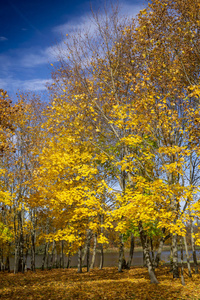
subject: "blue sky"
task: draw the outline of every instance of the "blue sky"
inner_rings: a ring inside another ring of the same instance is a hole
[[[45,83],[51,80],[51,63],[56,62],[56,44],[61,44],[61,36],[71,32],[81,27],[82,29],[90,23],[90,3],[96,9],[104,5],[105,1],[65,0],[1,0],[0,21],[0,88],[6,89],[11,97],[19,90],[24,91],[28,90],[38,92],[45,91]],[[124,1],[118,0],[123,14],[135,16],[143,6],[144,1],[138,0],[128,0]]]

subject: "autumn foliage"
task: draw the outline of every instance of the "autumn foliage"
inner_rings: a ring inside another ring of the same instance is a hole
[[[140,239],[151,283],[163,283],[162,271],[157,277],[155,270],[159,265],[161,252],[166,241],[171,242],[171,270],[174,278],[179,278],[178,246],[181,252],[181,283],[185,285],[183,259],[183,248],[187,257],[188,276],[192,276],[188,251],[188,242],[192,250],[195,273],[199,272],[194,244],[200,245],[200,237],[198,229],[198,220],[200,211],[199,190],[199,152],[200,64],[200,5],[199,1],[183,0],[153,0],[138,15],[135,19],[120,18],[114,7],[111,16],[106,11],[103,16],[93,13],[93,20],[96,27],[95,33],[86,32],[69,36],[59,61],[52,73],[54,83],[48,88],[51,93],[49,104],[45,105],[34,95],[20,95],[14,118],[4,117],[13,108],[5,99],[3,90],[0,105],[2,111],[1,126],[1,144],[3,148],[10,141],[15,150],[9,151],[1,150],[1,176],[2,210],[0,222],[1,263],[8,262],[10,253],[15,249],[15,273],[25,270],[27,254],[31,251],[31,269],[35,270],[35,248],[44,244],[43,270],[45,265],[51,268],[55,262],[53,257],[60,252],[60,265],[64,267],[63,254],[70,256],[78,252],[78,272],[82,273],[82,256],[84,247],[87,263],[87,271],[93,267],[97,248],[101,251],[103,268],[103,248],[110,243],[110,236],[117,236],[119,247],[119,273],[125,267],[130,268],[134,245],[134,236]],[[124,262],[124,243],[131,240],[130,262]],[[136,299],[157,299],[156,290],[149,288],[149,294],[142,298],[135,292]],[[89,264],[90,249],[93,248],[93,263]],[[135,275],[135,271],[131,270],[129,274]],[[51,259],[48,263],[48,257],[51,253]]]
[[[172,280],[167,268],[163,268],[158,271],[158,278],[160,282],[160,285],[156,286],[149,283],[148,275],[146,270],[141,268],[134,268],[129,271],[124,271],[123,273],[119,273],[117,268],[106,268],[102,270],[95,269],[88,273],[84,270],[83,274],[77,274],[75,269],[63,270],[37,271],[36,273],[30,272],[23,274],[0,274],[0,280],[1,284],[0,293],[1,299],[41,299],[45,300],[50,299],[67,300],[80,299],[87,300],[91,299],[96,300],[100,300],[105,299],[109,300],[116,299],[120,300],[125,299],[135,299],[142,300],[147,299],[162,300],[173,299],[186,300],[191,299],[195,300],[199,299],[199,275],[195,275],[192,280],[190,279],[186,280],[187,285],[183,287],[180,282],[176,280]]]

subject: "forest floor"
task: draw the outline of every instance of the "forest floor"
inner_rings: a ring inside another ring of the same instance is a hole
[[[42,271],[38,269],[35,273],[30,271],[24,274],[20,273],[16,274],[4,272],[0,272],[0,299],[19,299],[28,300],[32,299],[59,300],[72,300],[77,299],[82,300],[91,299],[95,300],[104,299],[125,299],[146,300],[155,299],[159,300],[178,299],[191,299],[200,300],[200,275],[193,274],[193,278],[189,278],[185,272],[185,287],[181,283],[181,279],[173,279],[168,267],[163,266],[155,272],[160,283],[158,285],[150,284],[148,274],[146,268],[136,268],[134,267],[129,270],[125,270],[121,273],[118,273],[117,268],[104,268],[103,270],[95,269],[87,273],[85,267],[82,274],[78,274],[76,269],[55,269]]]

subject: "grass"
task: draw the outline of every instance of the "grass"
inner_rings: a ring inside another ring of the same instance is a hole
[[[154,285],[150,284],[148,274],[146,268],[134,268],[118,273],[117,268],[104,268],[103,270],[95,269],[87,273],[85,267],[82,274],[78,274],[76,269],[55,269],[47,271],[37,270],[35,273],[30,271],[24,274],[19,273],[17,274],[0,272],[0,299],[28,299],[61,300],[79,299],[83,300],[88,299],[100,300],[101,299],[123,299],[148,300],[153,299],[157,300],[180,299],[191,299],[195,300],[200,299],[200,275],[193,274],[192,278],[185,276],[186,286],[182,286],[180,279],[173,279],[168,267],[162,267],[156,272],[160,285]]]

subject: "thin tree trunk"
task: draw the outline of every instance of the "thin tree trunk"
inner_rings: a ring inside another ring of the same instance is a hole
[[[45,261],[45,265],[48,270],[49,262],[49,242],[47,242],[46,254]]]
[[[64,268],[64,256],[63,252],[64,246],[64,242],[62,239],[61,244],[61,249],[60,262],[60,268]]]
[[[177,238],[177,234],[173,234],[175,235],[172,235],[172,258],[173,264],[172,266],[173,278],[179,278],[179,274],[178,261],[178,251]]]
[[[5,271],[4,257],[4,252],[2,247],[1,258],[1,271]]]
[[[0,271],[3,271],[3,249],[1,246],[0,251]]]
[[[145,254],[143,249],[143,267],[147,268],[147,264]]]
[[[42,262],[42,268],[40,269],[44,270],[46,258],[47,245],[46,241],[45,243],[44,252]]]
[[[26,246],[25,258],[24,267],[24,271],[27,272],[27,265],[28,251],[28,242]],[[27,240],[27,235],[26,237],[26,242]]]
[[[119,253],[118,268],[118,272],[122,272],[122,269],[125,268],[126,268],[127,264],[126,266],[126,261],[124,255],[124,247],[123,234],[120,234],[119,239]],[[126,185],[126,173],[127,172],[123,171],[121,173],[121,177],[122,191],[124,197]],[[121,157],[122,155],[121,159],[123,159],[125,153],[124,152],[125,149],[123,149],[122,152]]]
[[[118,272],[122,272],[123,264],[124,266],[124,260],[123,262],[124,258],[124,245],[123,238],[123,234],[120,234],[119,241],[119,253],[118,268]]]
[[[173,270],[173,254],[172,245],[171,243],[170,254],[170,272],[174,271]]]
[[[32,223],[33,229],[32,227],[31,234],[31,270],[35,272],[35,238],[36,240],[35,234],[36,236],[35,227],[35,209],[33,209],[33,211],[31,215]]]
[[[88,243],[89,245],[91,240],[92,236],[90,228],[88,231],[87,229],[87,235],[85,245],[84,251],[82,257],[82,261],[84,264],[85,259],[87,255],[88,247]],[[87,265],[87,262],[86,263]]]
[[[185,285],[184,275],[184,271],[183,258],[183,239],[181,236],[181,281],[182,285]]]
[[[103,244],[101,244],[100,248],[101,246],[100,251],[100,264],[99,268],[100,270],[103,269],[104,261],[104,257]]]
[[[78,249],[78,271],[76,272],[81,273],[82,273],[82,248],[81,245]]]
[[[193,236],[194,232],[193,224],[191,220],[190,222],[191,228],[191,243],[192,249],[193,259],[195,270],[195,274],[198,274],[198,266],[196,253],[195,246],[195,241]]]
[[[15,245],[15,249],[14,264],[14,274],[18,273],[19,259],[19,249],[18,238],[17,223],[16,225],[17,219],[17,214],[15,206],[14,209],[14,229]]]
[[[97,235],[98,234],[94,233],[94,241],[93,252],[92,259],[90,267],[90,269],[94,268],[95,261],[96,255],[97,241]]]
[[[55,243],[55,268],[58,268],[58,254],[56,246],[56,241]]]
[[[87,272],[89,272],[90,268],[89,260],[90,258],[90,243],[92,235],[92,233],[90,229],[89,230],[88,234],[89,236],[87,246],[87,253],[86,258]]]
[[[186,238],[186,236],[183,237],[185,248],[186,253],[187,265],[188,269],[189,277],[192,277],[191,268],[189,256],[188,248]]]
[[[49,241],[46,243],[45,241],[45,247],[44,258],[43,256],[44,260],[43,265],[43,270],[45,266],[48,270],[49,258]],[[49,219],[47,216],[46,227],[46,232],[48,236],[49,233]]]
[[[3,271],[5,271],[5,267],[3,259],[1,262],[1,271],[5,272]]]
[[[157,252],[155,260],[155,264],[154,266],[156,269],[159,265],[160,259],[161,259],[161,255],[165,241],[169,238],[170,238],[171,235],[167,235],[166,237],[161,237],[161,238]],[[165,229],[163,229],[163,234],[165,231]]]
[[[52,269],[53,265],[54,256],[55,244],[55,240],[53,240],[52,249],[52,251],[51,256],[49,269]]]
[[[35,236],[33,232],[31,235],[31,270],[35,272]]]
[[[83,264],[84,264],[86,256],[87,248],[87,239],[85,245],[82,256],[82,260]]]
[[[19,258],[19,249],[18,251],[19,246],[18,245],[18,241],[15,241],[15,252],[14,267],[14,274],[18,273],[18,268],[19,262],[18,264]]]
[[[19,258],[19,272],[22,272],[23,274],[24,270],[24,265],[23,250],[23,237],[22,233],[20,233],[20,237],[19,248],[19,255],[20,253]]]
[[[6,269],[9,273],[10,271],[10,262],[9,255],[8,253],[6,260]]]
[[[8,249],[6,261],[6,268],[5,268],[9,273],[10,271],[10,251],[11,243],[8,244]]]
[[[157,284],[159,283],[156,277],[152,264],[149,252],[148,243],[147,237],[143,229],[142,223],[140,220],[139,225],[139,231],[142,245],[146,262],[147,264],[148,271],[150,279],[150,282],[153,283]]]
[[[127,268],[130,269],[132,262],[134,251],[134,236],[132,232],[131,234],[131,238],[130,247],[129,258],[127,264]]]
[[[19,271],[23,273],[24,271],[24,254],[23,256],[24,248],[24,244],[23,229],[24,217],[24,213],[23,209],[19,212],[18,219],[19,217],[20,232],[19,249]]]
[[[100,264],[99,269],[103,269],[104,261],[104,255],[103,248],[103,244],[101,244],[101,249]],[[103,225],[102,227],[103,223],[103,219],[104,221],[103,215],[103,213],[100,217],[101,223],[101,234],[103,234]]]
[[[150,238],[150,243],[151,251],[152,263],[154,267],[155,265],[155,257],[154,253],[153,242],[152,238]]]
[[[68,256],[67,264],[66,268],[68,269],[70,267],[71,257],[71,253],[69,251]]]

